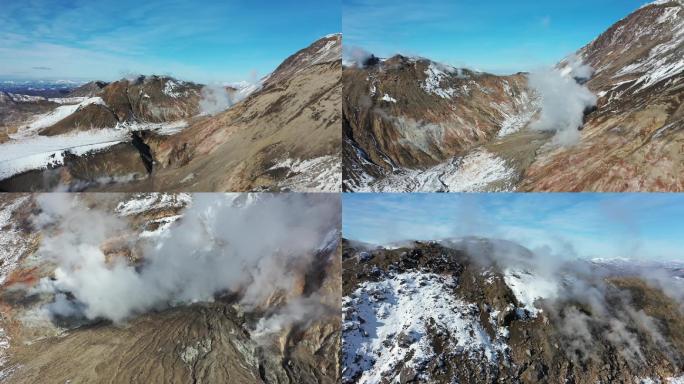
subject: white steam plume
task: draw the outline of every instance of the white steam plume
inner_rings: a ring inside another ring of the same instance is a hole
[[[252,309],[264,304],[276,294],[290,295],[318,257],[328,257],[336,243],[339,231],[339,199],[335,196],[307,195],[263,195],[256,201],[242,205],[227,197],[232,195],[197,194],[181,218],[166,233],[152,244],[142,245],[142,263],[132,265],[121,257],[107,257],[101,247],[106,240],[114,238],[132,239],[128,222],[110,213],[88,208],[78,199],[66,194],[45,194],[36,198],[43,212],[34,219],[35,225],[43,229],[44,236],[38,254],[58,264],[51,287],[58,293],[50,309],[53,314],[66,316],[78,313],[90,319],[105,318],[119,323],[137,314],[174,305],[211,300],[223,293],[237,293],[241,295],[241,304]],[[286,315],[280,318],[295,321],[300,317]],[[68,300],[64,293],[74,297]]]
[[[590,66],[581,64],[578,58],[569,60],[564,70],[550,69],[529,73],[529,83],[539,96],[541,104],[540,117],[530,125],[532,129],[543,131],[552,131],[556,132],[554,140],[557,144],[564,146],[570,146],[578,143],[580,138],[579,128],[583,126],[584,113],[587,109],[596,105],[597,98],[586,86],[579,84],[577,79],[588,79],[593,72]]]
[[[352,66],[363,67],[367,60],[374,56],[369,52],[357,46],[351,46],[343,45],[342,58],[344,66]]]
[[[212,84],[206,85],[201,89],[201,99],[199,103],[200,113],[202,115],[214,115],[228,109],[232,104],[230,96],[228,92],[224,86],[217,84]]]
[[[285,329],[293,324],[297,324],[301,327],[305,328],[309,326],[313,321],[326,315],[339,316],[339,307],[320,305],[325,299],[316,294],[309,297],[302,297],[293,299],[275,313],[260,319],[252,333],[252,337],[258,341],[267,341],[269,336],[280,334]]]
[[[590,65],[584,64],[580,56],[573,54],[565,58],[561,72],[564,75],[569,75],[573,78],[581,82],[588,80],[592,77],[594,73],[594,69]]]

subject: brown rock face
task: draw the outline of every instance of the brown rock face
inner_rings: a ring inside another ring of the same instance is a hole
[[[0,143],[9,139],[8,134],[15,133],[20,126],[30,119],[33,115],[49,112],[58,106],[58,105],[43,98],[38,98],[29,102],[23,102],[19,100],[15,100],[10,93],[0,91]]]
[[[366,68],[353,67],[345,68],[343,74],[345,97],[343,104],[345,141],[363,152],[372,163],[386,170],[396,166],[412,168],[426,168],[450,159],[490,140],[496,136],[506,115],[520,112],[526,105],[526,79],[522,74],[502,77],[443,66],[428,60],[396,56]],[[348,177],[353,178],[353,170],[347,169]],[[354,162],[359,160],[345,157],[345,161]]]
[[[111,83],[103,88],[101,96],[106,104],[115,114],[119,121],[135,120],[145,122],[162,122],[179,120],[196,115],[199,111],[200,90],[201,86],[196,84],[177,80],[168,77],[150,76],[141,76],[134,81],[122,80]]]
[[[386,60],[376,60],[365,66],[356,65],[344,68],[345,93],[349,90],[343,102],[344,170],[344,189],[350,191],[458,191],[464,188],[471,190],[495,190],[508,189],[518,181],[537,148],[549,137],[544,133],[521,130],[533,116],[537,108],[533,92],[528,89],[526,75],[499,76],[450,67],[424,59],[396,56]],[[479,164],[479,158],[505,164],[506,174],[467,188],[452,180],[460,172],[489,166]],[[476,158],[474,166],[469,164],[468,156]]]
[[[68,97],[91,97],[99,95],[108,84],[106,82],[98,81],[93,81],[82,85],[74,89],[68,93]]]
[[[18,351],[12,360],[22,366],[12,376],[11,383],[33,383],[40,381],[86,383],[90,382],[111,383],[134,382],[197,383],[233,382],[246,383],[335,383],[337,375],[333,366],[322,365],[322,358],[313,354],[317,351],[305,347],[302,343],[311,343],[315,346],[315,341],[306,339],[292,340],[287,349],[295,354],[286,358],[280,356],[278,350],[268,350],[254,343],[242,326],[245,320],[232,308],[224,303],[206,305],[197,305],[139,317],[124,327],[118,327],[99,324],[84,327],[62,338],[42,340]],[[317,328],[328,336],[332,330]],[[74,360],[74,354],[82,357]],[[322,349],[331,348],[319,345]]]
[[[80,156],[69,154],[65,156],[64,165],[53,169],[27,171],[8,179],[0,180],[0,191],[20,191],[39,192],[47,190],[63,190],[75,192],[98,187],[104,187],[147,177],[149,173],[147,166],[139,150],[130,143],[120,143],[113,146],[108,151],[95,152]]]

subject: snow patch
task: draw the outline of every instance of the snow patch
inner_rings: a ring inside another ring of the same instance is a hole
[[[142,238],[156,238],[165,235],[174,223],[182,217],[182,215],[174,215],[170,216],[164,217],[150,221],[145,226],[152,226],[155,228],[150,230],[146,229],[139,235]]]
[[[684,60],[679,52],[682,39],[684,39],[684,19],[681,15],[681,9],[684,4],[680,1],[677,6],[665,8],[662,13],[656,21],[657,24],[668,24],[665,26],[659,26],[659,28],[665,28],[670,30],[671,35],[670,39],[652,48],[649,53],[648,57],[630,65],[624,67],[616,73],[615,77],[636,74],[640,76],[636,81],[634,85],[640,85],[639,90],[647,88],[665,79],[681,73],[684,69]],[[661,3],[657,2],[647,5],[671,3],[673,1],[665,1]]]
[[[11,272],[16,268],[19,258],[26,250],[26,241],[21,237],[20,232],[11,218],[15,211],[31,198],[30,196],[24,195],[13,200],[0,208],[0,228],[3,228],[0,232],[0,286],[4,283]]]
[[[45,101],[46,99],[45,97],[39,96],[35,96],[19,94],[11,93],[8,92],[7,94],[13,102],[22,102],[27,103]]]
[[[340,158],[337,156],[328,155],[310,159],[297,159],[287,158],[273,165],[269,170],[284,168],[288,169],[286,177],[278,183],[278,187],[287,190],[302,192],[340,192],[342,184],[342,166]]]
[[[21,230],[16,227],[16,222],[12,220],[12,216],[16,210],[26,203],[31,197],[27,195],[23,195],[6,203],[0,208],[0,285],[4,284],[7,278],[17,267],[21,256],[27,252],[27,241],[20,235]],[[16,367],[7,367],[8,358],[7,351],[10,347],[10,338],[7,334],[4,328],[0,325],[0,381],[8,378],[12,373]]]
[[[43,169],[58,166],[63,164],[65,151],[78,156],[93,152],[100,151],[128,139],[128,132],[120,129],[98,129],[100,130],[82,131],[73,134],[53,136],[35,136],[18,140],[12,140],[0,145],[0,180],[8,178],[19,173],[35,169]]]
[[[501,124],[501,127],[498,133],[498,137],[503,137],[518,132],[528,124],[539,110],[539,100],[537,99],[530,101],[529,94],[525,93],[520,96],[518,101],[520,105],[524,105],[522,111],[515,113],[510,112],[504,109],[500,110],[504,118]]]
[[[393,98],[386,93],[385,93],[383,97],[382,98],[383,101],[395,103],[397,102],[397,100]]]
[[[450,76],[443,70],[439,68],[436,64],[431,62],[425,72],[427,76],[426,80],[421,84],[421,88],[428,93],[434,94],[445,99],[450,99],[456,91],[452,88],[442,88],[441,84],[444,79]]]
[[[140,193],[132,196],[130,199],[120,202],[115,209],[116,213],[121,216],[131,216],[154,210],[174,208],[183,208],[190,205],[192,201],[192,196],[187,193],[174,194],[164,193]]]
[[[185,82],[178,80],[169,79],[166,82],[162,91],[166,95],[173,98],[178,98],[187,96],[187,90],[181,90],[182,86],[184,86]]]
[[[60,104],[78,104],[83,102],[89,99],[89,97],[64,97],[62,98],[49,98],[48,100],[55,103]]]
[[[479,149],[472,152],[463,157],[459,157],[425,170],[399,169],[381,179],[374,179],[369,176],[367,184],[360,183],[354,190],[360,192],[476,192],[513,190],[514,186],[513,180],[515,176],[515,171],[509,167],[505,160],[483,149]]]
[[[242,100],[246,98],[253,93],[261,89],[263,85],[263,81],[267,78],[266,77],[260,81],[256,82],[252,82],[244,81],[229,83],[224,83],[223,85],[234,89],[235,90],[231,97],[231,100],[233,104],[237,103]]]
[[[504,280],[515,296],[517,300],[522,306],[529,313],[531,317],[535,317],[543,311],[535,306],[535,301],[539,299],[545,299],[557,297],[559,288],[557,282],[538,275],[534,275],[528,271],[508,269],[504,271]]]
[[[52,168],[62,165],[64,161],[64,156],[67,152],[78,156],[101,151],[119,143],[131,140],[130,132],[148,130],[163,135],[171,135],[179,132],[188,126],[187,121],[181,120],[176,122],[166,123],[142,123],[132,122],[118,123],[117,127],[74,132],[62,135],[50,136],[43,136],[37,135],[37,131],[24,131],[10,136],[11,140],[0,145],[0,180],[8,178],[19,173],[31,170]]]
[[[393,379],[386,377],[386,372],[392,372],[401,363],[416,370],[421,381],[430,381],[429,373],[422,370],[437,357],[432,345],[430,334],[447,334],[452,349],[476,361],[495,366],[501,357],[506,355],[508,348],[504,337],[491,338],[480,324],[478,305],[465,302],[455,297],[453,289],[458,285],[454,278],[430,273],[409,272],[390,275],[380,282],[364,282],[351,294],[343,298],[343,339],[342,343],[343,363],[342,382],[347,383],[375,383],[388,382]]]

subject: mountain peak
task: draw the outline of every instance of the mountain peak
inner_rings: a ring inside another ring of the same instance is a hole
[[[684,0],[656,0],[645,4],[638,9],[648,8],[647,7],[663,5],[667,6],[684,5]]]
[[[341,62],[342,35],[340,33],[327,35],[317,40],[307,47],[295,53],[282,62],[268,78],[264,82],[264,89],[273,84],[283,81],[289,78],[293,75],[305,69],[315,65],[322,65],[338,61]]]
[[[684,37],[684,6],[681,0],[660,1],[645,5],[615,24],[593,41],[578,52],[595,70],[600,83],[612,82],[614,78],[619,81],[634,81],[633,85],[640,89],[648,88],[684,71],[684,46],[680,43]]]

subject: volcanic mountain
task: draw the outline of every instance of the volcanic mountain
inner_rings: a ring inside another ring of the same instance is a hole
[[[24,109],[34,108],[35,114],[24,114],[8,120],[0,164],[0,189],[11,191],[79,190],[132,191],[235,191],[266,190],[333,191],[341,188],[340,140],[338,126],[340,118],[341,80],[341,36],[337,34],[324,37],[286,59],[275,71],[255,84],[229,84],[218,91],[202,85],[159,76],[140,76],[110,83],[92,82],[73,90],[65,98],[27,100],[21,104]],[[219,102],[212,92],[225,93],[224,101]],[[226,103],[215,111],[205,106]],[[12,110],[21,109],[13,99]]]
[[[466,238],[436,242],[408,242],[390,247],[373,247],[343,240],[343,339],[342,343],[343,383],[494,383],[677,383],[684,379],[684,303],[682,295],[682,264],[569,260],[563,263],[537,255],[515,243],[496,239]]]
[[[343,102],[344,166],[344,189],[350,191],[491,191],[510,190],[535,191],[684,191],[682,144],[682,75],[684,67],[684,5],[680,0],[651,2],[615,24],[596,39],[557,65],[555,71],[566,78],[574,79],[578,87],[585,87],[597,99],[595,108],[580,109],[578,143],[559,144],[550,128],[534,128],[545,111],[544,95],[530,83],[530,74],[520,73],[508,76],[499,76],[447,66],[422,58],[395,57],[367,60],[343,68],[345,95]],[[573,72],[573,65],[583,65],[590,72],[579,77]]]
[[[122,321],[113,321],[104,315],[90,316],[76,285],[73,290],[48,288],[65,276],[65,264],[44,256],[46,239],[54,235],[79,236],[80,247],[86,247],[103,223],[112,220],[125,224],[121,233],[114,233],[97,240],[96,253],[102,252],[107,269],[82,278],[96,283],[82,294],[89,295],[120,277],[121,268],[133,267],[139,277],[152,262],[144,249],[152,244],[159,245],[172,235],[173,228],[188,219],[188,209],[201,202],[195,196],[187,194],[81,194],[77,198],[88,213],[103,212],[101,219],[78,225],[79,218],[62,228],[62,219],[41,228],[43,218],[50,216],[47,205],[37,202],[42,196],[23,194],[4,194],[0,199],[0,374],[2,383],[93,383],[155,382],[176,383],[334,383],[339,381],[340,310],[341,262],[338,236],[326,236],[311,254],[292,258],[291,265],[284,266],[277,272],[286,277],[289,288],[270,291],[267,284],[217,292],[211,300],[174,301],[140,311]],[[263,203],[264,196],[215,194],[212,199],[227,199],[238,210]],[[196,269],[172,267],[178,284],[200,284],[210,278],[196,275]],[[231,270],[237,271],[243,268],[238,256],[227,251],[230,246],[207,242],[197,247],[224,249],[224,257],[235,257]],[[109,309],[120,308],[122,298],[107,301],[110,290],[89,306],[103,304]],[[95,254],[78,262],[76,273],[96,261]],[[325,204],[326,195],[310,196],[312,205]],[[261,295],[258,304],[245,302],[256,292]],[[93,231],[75,232],[73,227],[87,225]],[[265,258],[259,264],[264,271],[268,268]],[[202,257],[196,257],[192,265],[202,263]],[[281,321],[296,314],[292,323]],[[79,208],[67,204],[67,209],[76,212]],[[141,290],[135,296],[144,296],[150,292]],[[257,273],[246,269],[244,277]],[[70,252],[62,245],[61,253]]]

